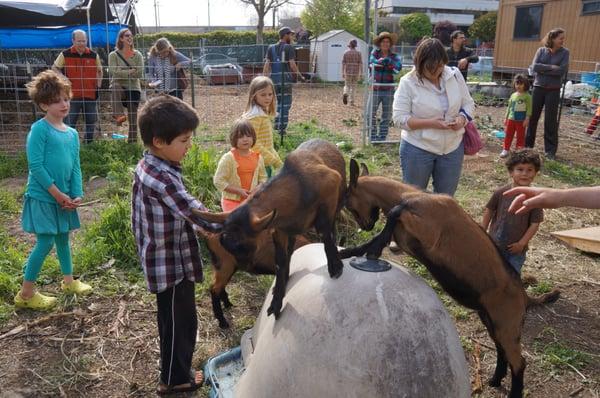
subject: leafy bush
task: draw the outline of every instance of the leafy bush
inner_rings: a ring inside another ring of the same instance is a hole
[[[496,28],[497,18],[497,12],[493,11],[484,14],[477,18],[469,28],[468,30],[470,37],[478,38],[483,41],[486,42],[494,41],[495,39]]]
[[[131,212],[130,207],[132,201],[128,198],[123,198],[115,196],[110,201],[110,205],[101,214],[98,220],[85,229],[83,237],[83,247],[93,248],[93,253],[86,252],[83,248],[87,262],[80,264],[85,268],[89,268],[92,264],[91,263],[99,260],[103,262],[107,260],[111,257],[115,259],[115,266],[124,269],[139,269],[139,262],[135,245],[134,237],[130,227]],[[89,261],[91,257],[93,261]]]
[[[84,181],[93,176],[107,177],[108,173],[115,170],[122,169],[123,167],[135,165],[142,155],[143,149],[139,144],[131,144],[120,141],[103,140],[94,142],[82,146],[80,152],[80,160]]]
[[[183,174],[184,182],[189,193],[198,198],[206,206],[211,209],[215,210],[219,209],[220,198],[220,194],[213,183],[213,176],[215,173],[220,155],[214,147],[207,150],[200,147],[199,143],[194,143],[192,147],[188,152],[182,163]]]
[[[415,43],[420,40],[424,36],[430,36],[432,33],[432,26],[429,17],[423,13],[411,13],[401,18],[399,22],[400,34],[401,40],[411,43]]]
[[[204,33],[165,32],[146,34],[141,34],[136,36],[136,45],[143,47],[148,48],[158,39],[165,36],[172,43],[175,48],[198,47],[201,40],[205,40],[205,45],[211,46],[251,45],[256,43],[256,31],[236,31],[218,30]],[[269,43],[274,43],[279,40],[277,31],[267,30],[263,32],[264,42]]]

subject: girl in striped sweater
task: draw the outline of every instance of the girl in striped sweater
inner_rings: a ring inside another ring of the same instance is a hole
[[[262,155],[267,173],[269,178],[283,165],[282,161],[274,147],[272,121],[275,115],[276,101],[274,86],[270,78],[263,76],[258,76],[253,79],[250,85],[249,92],[249,97],[246,110],[242,117],[251,123],[256,133],[256,142],[252,149]]]

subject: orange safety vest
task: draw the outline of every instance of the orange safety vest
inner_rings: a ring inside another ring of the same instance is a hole
[[[96,100],[97,84],[97,63],[96,65],[97,54],[88,48],[86,48],[83,54],[79,54],[74,47],[63,51],[64,62],[63,73],[71,82],[72,94],[73,99],[79,99],[83,98]]]

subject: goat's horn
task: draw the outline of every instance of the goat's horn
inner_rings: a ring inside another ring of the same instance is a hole
[[[276,215],[276,210],[272,210],[272,211],[261,217],[257,216],[256,215],[252,216],[251,221],[252,229],[255,231],[260,231],[266,229],[271,223],[274,219]]]
[[[226,219],[229,216],[230,212],[212,213],[212,212],[197,210],[199,209],[191,209],[192,213],[198,216],[202,219],[209,222],[219,223],[223,223]]]

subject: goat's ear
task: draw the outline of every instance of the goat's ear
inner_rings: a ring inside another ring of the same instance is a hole
[[[367,176],[369,175],[369,171],[367,165],[365,163],[361,163],[361,176]]]
[[[261,217],[254,215],[251,218],[250,222],[251,226],[254,231],[261,231],[269,227],[273,220],[274,220],[278,211],[274,210]]]
[[[354,159],[350,159],[350,177],[349,186],[352,188],[356,188],[358,176],[359,176],[359,167],[357,161]]]
[[[197,210],[199,209],[191,209],[192,213],[198,216],[202,219],[209,222],[218,223],[224,223],[224,222],[229,215],[230,213],[231,212],[212,213],[212,212]]]

